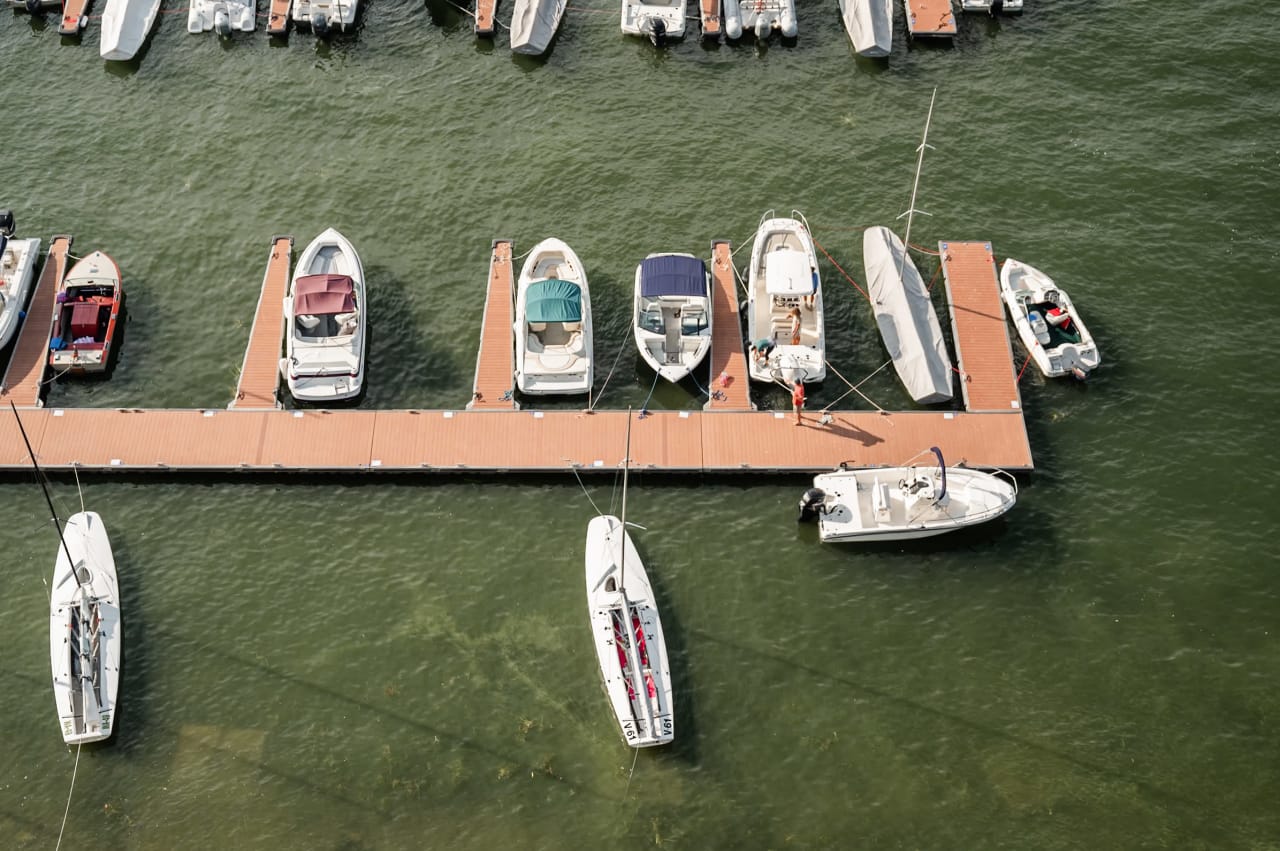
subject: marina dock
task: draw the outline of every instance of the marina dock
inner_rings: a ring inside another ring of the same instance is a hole
[[[909,36],[916,37],[951,38],[957,34],[957,24],[950,0],[904,0],[907,17]]]
[[[474,32],[476,36],[490,37],[494,35],[497,0],[476,0],[474,20]]]
[[[292,238],[273,238],[236,397],[228,408],[181,410],[43,408],[39,391],[56,286],[65,272],[70,237],[55,237],[6,377],[5,396],[14,400],[43,468],[166,473],[302,472],[539,473],[618,469],[628,413],[615,410],[518,410],[512,389],[513,243],[495,239],[490,254],[488,288],[472,398],[453,410],[278,409],[281,305],[289,274]],[[943,264],[958,357],[965,376],[965,411],[862,412],[856,411],[806,412],[799,428],[791,411],[753,410],[737,309],[737,296],[729,242],[721,240],[712,245],[713,316],[712,395],[704,410],[643,411],[632,413],[632,469],[681,473],[819,472],[845,462],[861,466],[900,464],[931,444],[941,447],[949,462],[978,467],[1028,471],[1033,465],[996,286],[989,243],[943,242]],[[0,470],[28,470],[29,462],[15,422],[0,417]]]
[[[291,0],[270,0],[269,17],[267,27],[268,35],[282,36],[286,35],[288,30]]]
[[[702,38],[717,40],[722,36],[721,0],[700,0],[700,11]]]
[[[65,0],[62,7],[62,13],[57,31],[61,35],[71,36],[78,35],[87,24],[89,7],[91,0]]]

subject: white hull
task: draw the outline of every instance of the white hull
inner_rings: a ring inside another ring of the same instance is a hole
[[[20,315],[23,310],[35,276],[35,267],[42,241],[38,238],[10,238],[5,243],[0,258],[0,349],[6,346],[12,339],[19,325]]]
[[[1092,337],[1069,297],[1048,276],[1031,266],[1013,259],[1006,259],[1000,271],[1001,294],[1010,318],[1022,342],[1045,377],[1086,376],[1100,364],[1100,354]]]
[[[585,572],[590,622],[604,687],[626,742],[634,748],[667,744],[674,739],[674,704],[668,658],[660,618],[646,573],[631,539],[616,516],[602,515],[589,521],[586,543]]]
[[[568,0],[516,0],[512,13],[510,32],[510,41],[513,52],[530,55],[540,55],[546,51],[559,26]]]
[[[307,245],[297,261],[283,308],[286,355],[281,367],[290,393],[295,400],[310,402],[333,402],[355,398],[363,391],[367,334],[367,306],[364,275],[361,260],[351,243],[335,229],[329,228]],[[333,318],[332,328],[326,326],[319,334],[303,327],[295,313],[295,292],[298,280],[303,277],[322,274],[347,276],[351,279],[356,315],[343,314]]]
[[[759,225],[754,241],[748,278],[747,323],[749,344],[765,338],[775,345],[766,358],[748,357],[749,375],[754,381],[821,382],[826,372],[824,316],[823,301],[815,249],[808,228],[798,218],[772,218],[767,212]],[[799,340],[792,334],[790,315],[792,308],[800,312]]]
[[[127,60],[133,58],[142,46],[156,19],[160,6],[160,0],[108,0],[102,12],[100,54],[103,59],[114,60]]]
[[[898,236],[885,227],[871,227],[864,232],[863,251],[868,293],[882,338],[900,379],[914,400],[923,404],[935,404],[952,399],[952,367],[930,295],[918,271]]]
[[[522,393],[530,395],[565,395],[589,393],[594,377],[591,310],[587,275],[578,256],[567,244],[557,238],[548,238],[537,244],[527,257],[518,280],[514,324],[516,386]],[[529,284],[546,280],[566,281],[580,288],[581,319],[576,321],[529,322],[527,300]]]
[[[123,635],[117,575],[110,544],[100,517],[94,512],[80,512],[67,519],[63,529],[66,551],[59,541],[50,596],[50,648],[54,696],[63,739],[68,745],[104,740],[112,734],[117,708]],[[81,585],[77,585],[67,558],[67,550],[77,566]]]
[[[226,35],[233,31],[250,32],[254,30],[256,25],[256,0],[193,0],[188,13],[188,32],[195,33],[215,30],[221,35]]]
[[[825,495],[818,517],[820,538],[823,542],[894,541],[934,536],[994,519],[1012,508],[1016,501],[1017,489],[1012,479],[965,468],[950,467],[946,469],[945,495],[938,467],[928,468],[902,467],[841,470],[816,476],[813,485]]]
[[[621,29],[624,34],[654,37],[654,23],[660,21],[665,28],[663,36],[669,38],[683,38],[686,24],[687,4],[686,0],[673,0],[673,2],[636,2],[636,0],[623,0],[621,11]]]
[[[785,37],[794,38],[798,32],[798,28],[794,0],[724,0],[724,16],[725,34],[731,39],[738,39],[744,31],[753,32],[758,39],[765,39],[775,30]]]
[[[886,57],[891,53],[893,30],[893,9],[892,0],[838,0],[844,25],[857,54],[868,57]]]
[[[75,338],[65,339],[62,346],[50,351],[49,363],[54,370],[88,374],[105,372],[110,364],[112,348],[115,344],[115,327],[120,317],[121,302],[117,300],[113,303],[104,340],[100,344],[91,336],[87,336],[77,343]],[[113,259],[101,251],[95,251],[78,260],[70,269],[61,285],[61,294],[83,292],[85,287],[94,291],[105,288],[122,294],[120,269]],[[69,329],[63,328],[60,333],[67,333]]]
[[[991,12],[996,5],[996,0],[961,0],[961,10],[968,12]],[[1000,11],[1011,13],[1023,12],[1023,0],[1003,0]]]
[[[309,25],[316,31],[337,29],[345,32],[354,26],[359,0],[292,0],[291,17],[295,22]]]
[[[709,275],[704,264],[689,254],[652,254],[636,268],[633,299],[633,336],[642,359],[661,377],[673,384],[682,380],[704,361],[710,350],[712,337],[712,319]],[[698,264],[702,281],[701,295],[676,294],[644,295],[643,273],[649,260],[664,258],[685,258]]]

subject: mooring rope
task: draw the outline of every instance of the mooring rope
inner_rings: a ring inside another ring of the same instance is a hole
[[[629,774],[628,779],[624,793],[624,799],[627,797],[638,759],[638,755],[640,751],[638,747],[634,751],[633,762]]]
[[[55,851],[59,851],[69,813],[77,773],[81,747],[82,745],[77,743],[76,756],[71,783],[61,825]]]
[[[655,372],[654,381],[644,403],[640,409],[640,416],[642,417],[647,414],[647,408],[648,404],[651,399],[653,394],[656,389],[657,384],[661,377],[660,374]]]
[[[594,394],[594,400],[589,402],[588,411],[594,412],[594,408],[603,394],[620,358],[622,353],[628,347],[624,345],[619,348],[619,352],[614,361],[599,392]]]
[[[816,247],[820,249],[827,258],[848,281],[870,302],[871,300],[869,296],[845,270],[840,265],[822,245],[814,238],[813,240]]]

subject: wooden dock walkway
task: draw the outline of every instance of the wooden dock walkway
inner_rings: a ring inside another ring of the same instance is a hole
[[[292,0],[270,0],[270,7],[267,31],[269,35],[283,36],[287,34],[290,18],[290,9]]]
[[[916,37],[951,38],[957,33],[957,24],[950,0],[904,0],[907,17],[909,36]]]
[[[68,269],[68,259],[73,236],[61,235],[53,238],[29,305],[4,374],[0,396],[20,407],[39,407],[42,403],[50,337],[54,315],[56,295]]]
[[[700,9],[702,38],[707,39],[719,40],[722,34],[721,0],[700,0]]]
[[[490,37],[494,35],[497,0],[476,0],[474,22],[474,32],[476,36]]]
[[[1017,411],[1022,408],[990,242],[944,242],[939,243],[941,258],[965,407],[967,411]]]
[[[712,326],[713,336],[710,357],[710,398],[704,406],[705,410],[723,411],[730,410],[754,410],[755,406],[750,400],[748,371],[742,336],[734,268],[730,243],[726,240],[717,240],[712,243],[711,271],[712,279]]]
[[[516,409],[520,407],[514,396],[514,274],[512,260],[513,242],[508,239],[499,239],[492,242],[487,292],[481,330],[481,338],[473,384],[472,398],[467,404],[467,409]]]
[[[71,36],[78,35],[86,26],[88,19],[88,13],[91,0],[64,0],[58,31],[59,35]]]
[[[283,300],[288,288],[293,240],[292,236],[274,236],[248,344],[240,371],[235,397],[228,407],[234,409],[280,409],[279,386],[281,378],[279,366],[283,342]]]

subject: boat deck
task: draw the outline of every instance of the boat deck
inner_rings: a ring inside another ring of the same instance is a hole
[[[908,22],[908,32],[913,37],[952,38],[957,32],[957,24],[950,0],[904,0]]]
[[[492,243],[488,287],[482,324],[480,348],[477,357],[472,398],[467,404],[467,409],[517,409],[519,405],[514,398],[514,339],[513,334],[514,312],[514,278],[511,240],[499,239]]]
[[[494,35],[495,28],[495,20],[497,0],[476,0],[474,20],[474,35],[490,37]]]
[[[990,242],[940,242],[939,246],[951,320],[966,411],[998,411],[1021,410],[1021,403],[991,246]]]
[[[73,36],[80,33],[88,22],[88,12],[91,0],[65,0],[57,32],[61,35]]]
[[[56,293],[68,269],[68,259],[73,237],[68,235],[54,236],[28,306],[26,318],[19,329],[0,389],[0,396],[20,407],[39,407],[42,403],[51,331],[54,315]]]
[[[279,365],[282,347],[283,321],[283,300],[288,288],[293,241],[291,236],[277,236],[272,239],[271,250],[248,344],[240,371],[235,397],[227,407],[235,409],[275,409],[281,407],[278,391],[280,382]]]
[[[710,411],[755,410],[749,395],[748,371],[741,330],[735,277],[729,241],[718,240],[712,243],[712,321],[713,337],[710,355],[711,397],[703,408]]]
[[[267,31],[269,35],[283,36],[287,34],[290,18],[290,9],[292,0],[270,0],[270,5]]]

